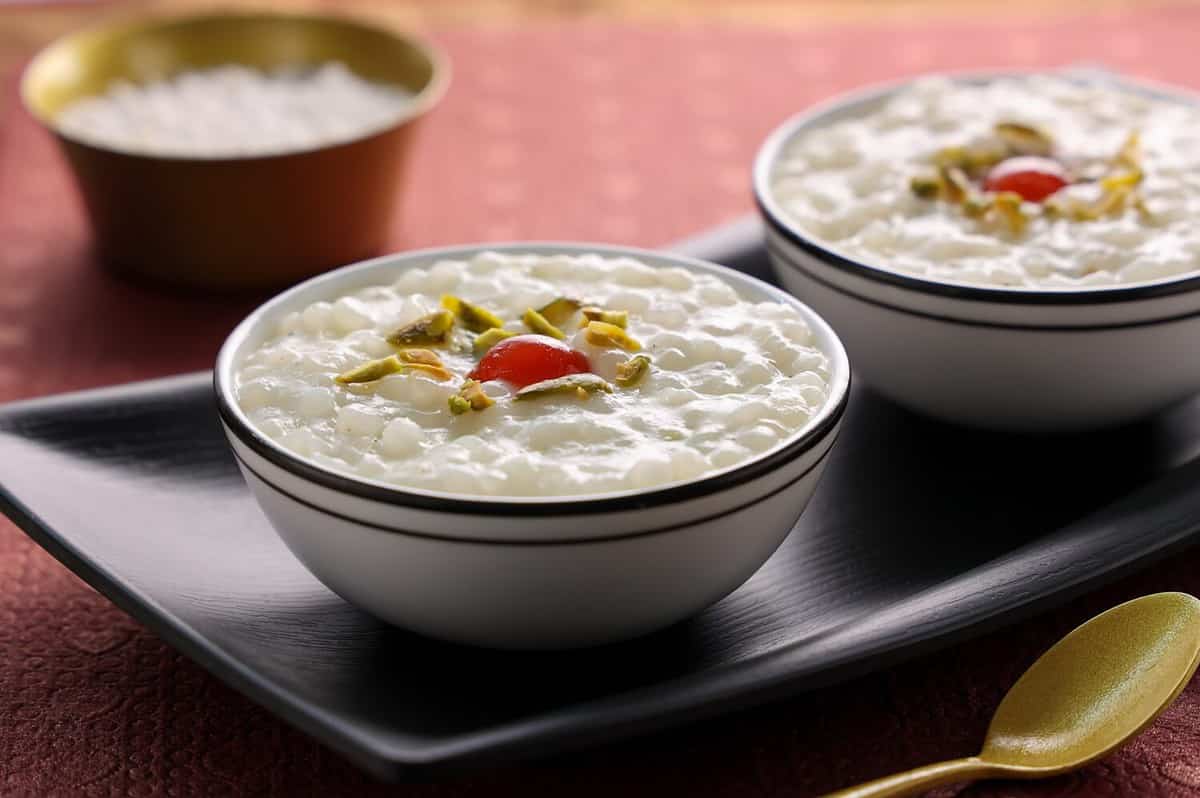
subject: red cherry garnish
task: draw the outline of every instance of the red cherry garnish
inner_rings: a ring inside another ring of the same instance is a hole
[[[984,183],[985,190],[996,192],[1014,192],[1029,202],[1039,202],[1070,184],[1064,168],[1056,161],[1048,158],[1032,156],[1022,156],[1007,159],[996,165],[989,173]]]
[[[551,337],[530,334],[516,336],[502,340],[491,347],[468,377],[477,381],[504,380],[519,389],[531,384],[572,374],[591,372],[591,367],[586,355]]]

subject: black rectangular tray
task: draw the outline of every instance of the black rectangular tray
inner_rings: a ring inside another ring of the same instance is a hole
[[[694,619],[640,641],[588,651],[557,654],[494,653],[433,642],[380,623],[343,602],[311,577],[275,536],[244,487],[218,426],[207,373],[10,404],[0,410],[0,509],[69,568],[214,674],[380,776],[393,779],[410,770],[537,755],[645,732],[849,677],[1018,618],[1194,542],[1200,534],[1199,404],[1193,402],[1137,426],[1074,437],[1028,438],[952,429],[907,413],[858,388],[823,482],[798,527],[766,566],[741,589]],[[685,243],[681,249],[769,278],[755,222],[747,221]]]

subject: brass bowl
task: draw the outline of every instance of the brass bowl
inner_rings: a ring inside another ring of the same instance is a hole
[[[20,91],[28,111],[55,134],[75,174],[92,226],[97,254],[117,271],[181,285],[225,289],[277,286],[378,253],[385,243],[403,167],[416,122],[444,94],[449,67],[438,51],[419,39],[339,17],[314,15],[221,13],[199,16],[110,24],[66,36],[41,51],[24,72]],[[337,60],[363,79],[402,86],[414,95],[411,103],[388,127],[345,142],[275,155],[213,158],[166,156],[119,150],[71,138],[56,128],[55,120],[64,107],[81,98],[103,93],[111,82],[122,79],[137,83],[164,79],[182,71],[233,63],[264,69],[318,64]]]

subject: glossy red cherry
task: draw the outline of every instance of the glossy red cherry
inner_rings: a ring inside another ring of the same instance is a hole
[[[1048,158],[1031,156],[1022,156],[1007,159],[996,165],[987,176],[983,186],[987,191],[998,192],[1014,192],[1029,202],[1040,202],[1069,184],[1069,180],[1064,169],[1058,162]]]
[[[591,372],[591,367],[586,355],[551,337],[533,334],[516,336],[502,340],[491,347],[468,377],[480,381],[503,380],[518,388],[542,381],[573,374]]]

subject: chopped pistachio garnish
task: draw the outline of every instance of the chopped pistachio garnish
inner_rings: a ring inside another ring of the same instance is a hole
[[[481,333],[474,340],[472,349],[476,355],[480,356],[485,353],[493,346],[500,341],[518,334],[508,330],[497,328],[492,328]]]
[[[1023,200],[1021,196],[1014,192],[1001,192],[995,195],[992,203],[999,216],[1006,222],[1011,232],[1018,234],[1024,231],[1028,221],[1021,207]]]
[[[986,215],[993,205],[992,198],[972,192],[967,196],[962,204],[963,213],[970,218],[980,218]]]
[[[1144,176],[1140,169],[1131,169],[1114,173],[1107,176],[1100,180],[1101,187],[1106,191],[1113,191],[1123,189],[1131,188],[1141,183]]]
[[[1054,148],[1053,139],[1045,132],[1031,126],[1018,123],[1002,122],[994,125],[994,131],[998,139],[1015,155],[1027,155],[1046,156],[1050,155]]]
[[[635,352],[641,350],[641,344],[630,336],[625,330],[613,324],[601,321],[590,321],[586,328],[585,337],[589,343],[599,346],[616,346],[631,352]]]
[[[386,337],[390,344],[398,346],[414,346],[419,345],[442,344],[446,342],[454,323],[454,314],[445,310],[431,313],[399,328]]]
[[[963,203],[973,191],[973,187],[968,177],[959,167],[942,167],[940,171],[943,193],[946,199],[953,203]]]
[[[582,303],[578,300],[566,297],[558,297],[538,310],[537,312],[550,323],[556,326],[560,326],[566,323],[582,307]]]
[[[1132,170],[1140,170],[1142,161],[1142,153],[1139,132],[1135,130],[1130,133],[1124,141],[1114,158],[1114,164]]]
[[[622,387],[631,387],[635,385],[648,373],[651,361],[649,355],[641,353],[616,366],[616,382]]]
[[[426,374],[440,381],[450,380],[452,376],[443,366],[420,362],[404,362],[402,353],[368,362],[337,376],[334,380],[341,384],[354,384],[372,382],[392,374],[414,371]]]
[[[515,396],[515,400],[521,400],[557,394],[573,394],[582,399],[586,398],[589,394],[598,392],[613,393],[613,388],[609,383],[599,376],[589,373],[579,373],[534,383],[519,390]]]
[[[371,382],[381,379],[385,376],[403,371],[404,365],[394,354],[387,357],[370,361],[347,371],[337,376],[334,380],[341,384],[350,384]]]
[[[592,306],[581,308],[582,317],[580,327],[586,327],[591,321],[598,321],[613,325],[620,328],[625,329],[628,323],[628,312],[621,310],[608,310]]]
[[[536,310],[528,308],[522,317],[522,321],[531,331],[535,333],[549,336],[562,341],[566,338],[565,334],[552,324]]]
[[[481,383],[475,380],[465,380],[458,393],[448,399],[449,408],[452,414],[459,415],[471,410],[480,411],[494,405],[494,401],[483,391]]]
[[[486,309],[473,304],[453,295],[443,295],[440,302],[444,308],[452,312],[465,327],[473,332],[479,333],[489,329],[503,327],[503,321]]]
[[[957,168],[970,175],[978,175],[1005,158],[1008,153],[1002,142],[986,142],[970,146],[955,146],[942,148],[935,153],[932,159],[935,166],[940,169]]]
[[[427,349],[405,349],[398,353],[397,357],[404,363],[415,364],[422,364],[439,367],[444,367],[443,363],[437,354]]]
[[[404,365],[404,371],[414,371],[425,374],[438,381],[447,381],[453,378],[453,374],[443,367],[422,363],[410,363]]]
[[[942,182],[939,176],[935,175],[919,175],[913,177],[910,181],[910,188],[914,195],[922,199],[931,200],[938,198],[942,190]]]

